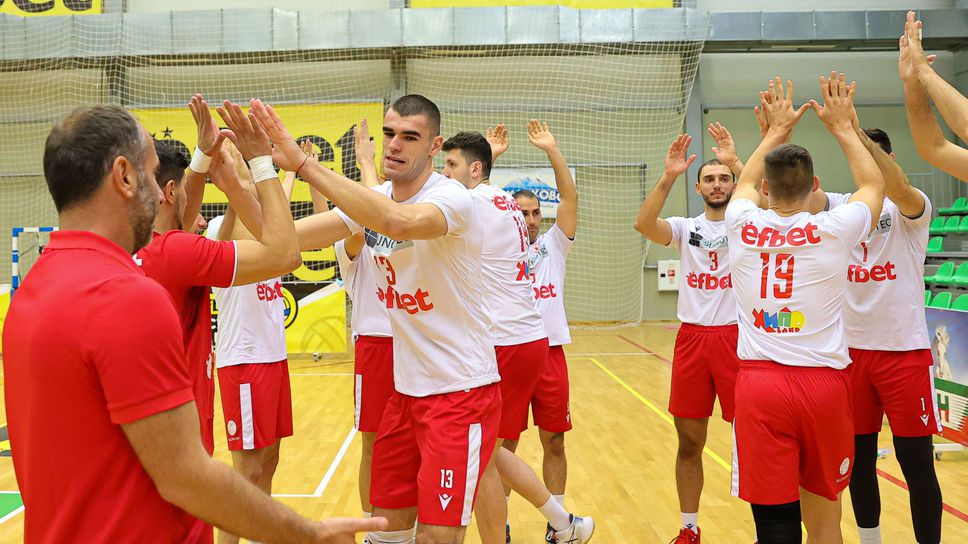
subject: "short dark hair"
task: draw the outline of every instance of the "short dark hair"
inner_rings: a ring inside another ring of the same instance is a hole
[[[465,159],[469,164],[479,160],[482,165],[483,175],[485,179],[489,177],[492,166],[491,148],[485,137],[478,132],[463,131],[458,133],[446,141],[443,145],[442,150],[448,152],[454,149],[460,150]]]
[[[801,146],[794,144],[782,144],[769,152],[765,158],[765,174],[768,181],[770,194],[777,199],[786,201],[801,199],[810,193],[814,177],[814,172],[812,159],[808,151]]]
[[[415,94],[411,94],[400,97],[391,104],[390,108],[399,114],[404,117],[419,115],[424,115],[427,119],[427,123],[431,133],[432,139],[440,134],[440,128],[441,116],[440,111],[435,103],[422,95]]]
[[[139,123],[130,113],[118,105],[101,105],[78,107],[63,120],[54,126],[46,140],[43,161],[44,173],[48,188],[58,212],[85,201],[99,189],[117,157],[123,156],[129,159],[138,171],[143,170],[147,143],[141,132]]]
[[[877,128],[872,128],[868,129],[863,129],[864,133],[873,141],[879,145],[884,152],[888,154],[892,153],[892,146],[890,138],[886,132]]]
[[[539,200],[538,196],[532,191],[527,189],[519,189],[512,194],[512,197],[516,199],[520,197],[528,198],[535,200]]]
[[[701,181],[702,177],[702,171],[706,166],[721,165],[725,165],[719,160],[714,158],[707,161],[700,166],[697,172],[697,182]],[[730,172],[735,182],[735,174],[730,171]]]
[[[154,146],[159,159],[159,166],[156,179],[160,188],[164,189],[165,185],[171,180],[175,181],[176,185],[181,183],[183,178],[184,172],[190,162],[187,156],[169,141],[159,140],[154,140]]]

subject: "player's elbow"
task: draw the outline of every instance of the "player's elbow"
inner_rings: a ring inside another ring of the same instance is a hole
[[[297,247],[292,251],[288,252],[287,259],[285,259],[286,265],[284,266],[285,270],[279,274],[280,276],[289,273],[298,268],[302,265],[302,257],[300,252]]]
[[[640,218],[636,218],[634,225],[634,229],[638,232],[644,236],[648,236],[648,232],[650,229],[645,225],[648,223]]]
[[[417,222],[415,217],[405,211],[401,211],[387,215],[385,221],[384,230],[383,234],[394,240],[407,240],[411,239]]]

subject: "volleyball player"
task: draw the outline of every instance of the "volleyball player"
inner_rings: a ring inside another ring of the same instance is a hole
[[[433,159],[442,145],[439,110],[434,103],[421,95],[407,95],[395,101],[384,116],[383,172],[392,180],[371,191],[315,162],[308,162],[272,108],[255,101],[253,111],[272,139],[283,168],[294,169],[339,208],[298,221],[297,227],[302,248],[325,247],[363,230],[375,256],[366,262],[377,279],[378,295],[387,307],[394,339],[393,356],[395,391],[388,404],[374,448],[370,499],[376,515],[388,516],[391,529],[366,535],[371,544],[412,542],[414,522],[420,520],[416,536],[421,543],[460,543],[471,516],[480,476],[494,452],[500,420],[499,372],[483,306],[480,282],[482,234],[471,195],[460,184],[433,171]]]
[[[564,306],[565,262],[574,242],[578,220],[578,191],[566,161],[546,123],[531,120],[528,126],[529,141],[532,145],[545,152],[552,166],[560,199],[555,222],[546,233],[540,235],[541,210],[538,198],[533,192],[526,190],[516,192],[514,196],[524,216],[530,243],[528,266],[532,277],[534,296],[549,338],[549,356],[542,376],[537,384],[532,402],[533,417],[543,449],[543,477],[545,485],[553,494],[558,502],[564,505],[567,476],[567,464],[564,433],[572,429],[570,408],[568,371],[563,346],[572,342]],[[506,441],[505,445],[513,451],[517,446],[517,441]],[[549,525],[548,534],[554,532]]]
[[[738,370],[736,308],[732,286],[724,214],[735,187],[735,173],[742,173],[742,166],[728,131],[718,123],[709,127],[710,134],[719,138],[715,151],[724,154],[723,160],[714,159],[702,164],[694,190],[703,198],[704,213],[692,218],[677,217],[659,218],[660,213],[677,178],[686,172],[696,155],[686,156],[692,139],[683,133],[674,140],[666,156],[664,173],[643,203],[636,219],[635,228],[654,243],[674,247],[680,255],[681,269],[678,303],[678,318],[682,323],[675,342],[669,410],[675,419],[679,445],[676,460],[676,483],[679,499],[682,525],[675,544],[701,543],[701,531],[698,524],[698,511],[703,483],[702,454],[715,398],[719,398],[723,420],[732,424],[734,412],[734,388]]]
[[[794,111],[792,81],[784,92],[779,77],[760,98],[770,125],[765,137],[745,166],[725,216],[734,290],[738,307],[738,355],[741,360],[735,393],[734,494],[751,503],[760,544],[801,543],[801,514],[812,543],[823,544],[842,543],[840,493],[848,485],[853,459],[853,424],[849,397],[848,356],[843,324],[849,255],[876,225],[883,202],[883,177],[870,153],[852,128],[854,86],[833,75],[829,81],[821,77],[823,106],[813,101]],[[804,112],[811,106],[843,149],[857,188],[846,205],[814,215],[809,213],[810,195],[819,188],[809,153],[802,147],[786,143]],[[759,208],[761,181],[770,209]]]
[[[25,507],[24,542],[193,542],[194,515],[252,540],[350,544],[357,530],[371,530],[385,524],[385,520],[331,520],[312,523],[265,495],[226,466],[212,460],[201,446],[193,388],[195,369],[186,362],[182,328],[168,292],[146,277],[130,256],[151,241],[153,221],[162,194],[155,179],[159,163],[150,135],[122,107],[101,105],[76,109],[53,128],[45,143],[44,173],[61,225],[13,300],[3,330],[5,395],[14,466]]]
[[[517,440],[528,425],[528,408],[548,355],[548,335],[535,305],[528,265],[528,232],[518,204],[505,190],[490,185],[488,180],[492,164],[492,148],[483,135],[473,132],[461,132],[446,141],[441,149],[446,153],[444,175],[462,183],[475,199],[478,218],[484,232],[482,253],[484,306],[488,316],[501,379],[502,413],[498,441]],[[554,529],[553,536],[557,541],[583,543],[588,541],[594,531],[594,520],[571,515],[558,503],[529,466],[509,449],[499,448],[495,467],[489,465],[482,480],[477,518],[482,540],[485,544],[510,541],[505,491],[500,482],[501,478],[536,507]]]
[[[393,372],[393,339],[386,304],[377,297],[378,287],[368,263],[375,256],[365,242],[363,234],[359,233],[336,243],[334,247],[340,272],[346,292],[353,304],[351,326],[354,343],[354,425],[361,435],[362,448],[359,475],[359,491],[364,518],[372,515],[373,506],[369,501],[373,448],[385,408],[394,391]],[[372,188],[380,184],[375,165],[375,148],[365,118],[354,129],[356,158],[361,172],[361,181],[365,187]],[[311,187],[316,203],[318,191]],[[316,213],[326,211],[313,206]]]
[[[917,543],[936,543],[941,541],[942,496],[934,466],[932,435],[942,431],[933,384],[933,359],[924,312],[923,271],[931,217],[931,202],[925,194],[911,185],[893,155],[889,135],[878,129],[861,130],[858,124],[855,130],[874,158],[885,180],[885,200],[875,228],[861,244],[853,249],[847,274],[848,286],[844,320],[852,364],[850,368],[855,435],[855,463],[850,482],[851,501],[862,544],[880,544],[880,502],[876,471],[877,439],[886,412],[891,427],[897,459],[909,488],[911,514]],[[851,195],[817,191],[830,210],[846,203]],[[870,320],[871,315],[891,315],[890,320]]]

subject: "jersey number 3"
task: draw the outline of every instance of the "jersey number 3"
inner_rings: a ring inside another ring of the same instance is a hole
[[[765,299],[770,296],[769,287],[772,282],[772,297],[778,299],[786,299],[791,298],[793,291],[794,271],[795,259],[793,255],[784,253],[773,254],[769,253],[761,253],[762,269],[760,298]]]

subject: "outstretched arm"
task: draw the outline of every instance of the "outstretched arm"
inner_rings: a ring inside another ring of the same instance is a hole
[[[634,228],[653,242],[663,245],[668,245],[672,239],[672,228],[668,221],[658,217],[677,178],[683,174],[695,160],[696,155],[685,156],[687,151],[693,139],[687,134],[682,134],[677,137],[670,146],[666,156],[664,173],[645,199],[637,215]]]
[[[916,20],[914,11],[908,11],[904,32],[908,57],[912,70],[930,99],[935,105],[950,128],[963,140],[968,141],[968,99],[947,82],[934,70],[928,57],[923,50],[921,37],[922,21]]]
[[[734,141],[728,129],[718,122],[714,124],[710,124],[707,130],[711,137],[717,142],[717,146],[711,148],[717,160],[728,167],[734,176],[739,177],[742,172],[744,164],[738,155]]]
[[[188,107],[191,112],[197,128],[197,149],[193,157],[192,163],[184,172],[184,183],[186,195],[186,205],[183,214],[183,225],[192,225],[200,211],[204,194],[204,188],[209,164],[218,153],[224,138],[211,115],[208,105],[201,95],[197,93],[189,102]],[[201,154],[197,159],[194,157]]]
[[[397,240],[432,239],[444,236],[448,231],[448,224],[443,212],[436,205],[428,203],[402,205],[339,174],[324,167],[321,163],[308,161],[279,117],[272,108],[257,100],[252,100],[252,111],[275,145],[273,157],[281,167],[295,170],[308,182],[326,196],[347,215],[361,225],[368,227]],[[319,229],[313,237],[314,243],[329,242],[315,247],[325,247],[347,236],[351,233],[337,214],[340,227],[328,218],[328,212],[303,219],[301,228]],[[300,244],[304,235],[300,231]]]
[[[822,97],[825,102],[822,106],[812,99],[811,105],[828,130],[837,140],[847,159],[857,190],[851,196],[849,202],[859,201],[867,205],[871,211],[871,230],[876,226],[882,208],[884,195],[884,179],[871,153],[858,136],[855,126],[856,116],[853,105],[853,99],[856,88],[856,83],[847,84],[843,73],[832,72],[829,80],[822,76],[820,80]]]
[[[766,133],[760,144],[745,164],[739,179],[731,201],[738,199],[748,199],[759,205],[761,200],[761,184],[765,174],[765,156],[777,146],[789,141],[794,128],[811,104],[803,104],[799,109],[793,110],[794,87],[792,81],[787,81],[786,91],[784,91],[781,77],[769,81],[768,90],[760,93],[760,108],[768,125]]]
[[[492,164],[508,149],[509,145],[508,130],[504,124],[499,124],[494,127],[488,127],[486,131],[486,139],[491,147],[492,157]]]
[[[568,238],[572,239],[576,236],[578,216],[578,193],[576,185],[566,161],[546,123],[541,123],[533,118],[528,125],[529,142],[546,153],[554,171],[559,198],[556,222],[557,226]]]

